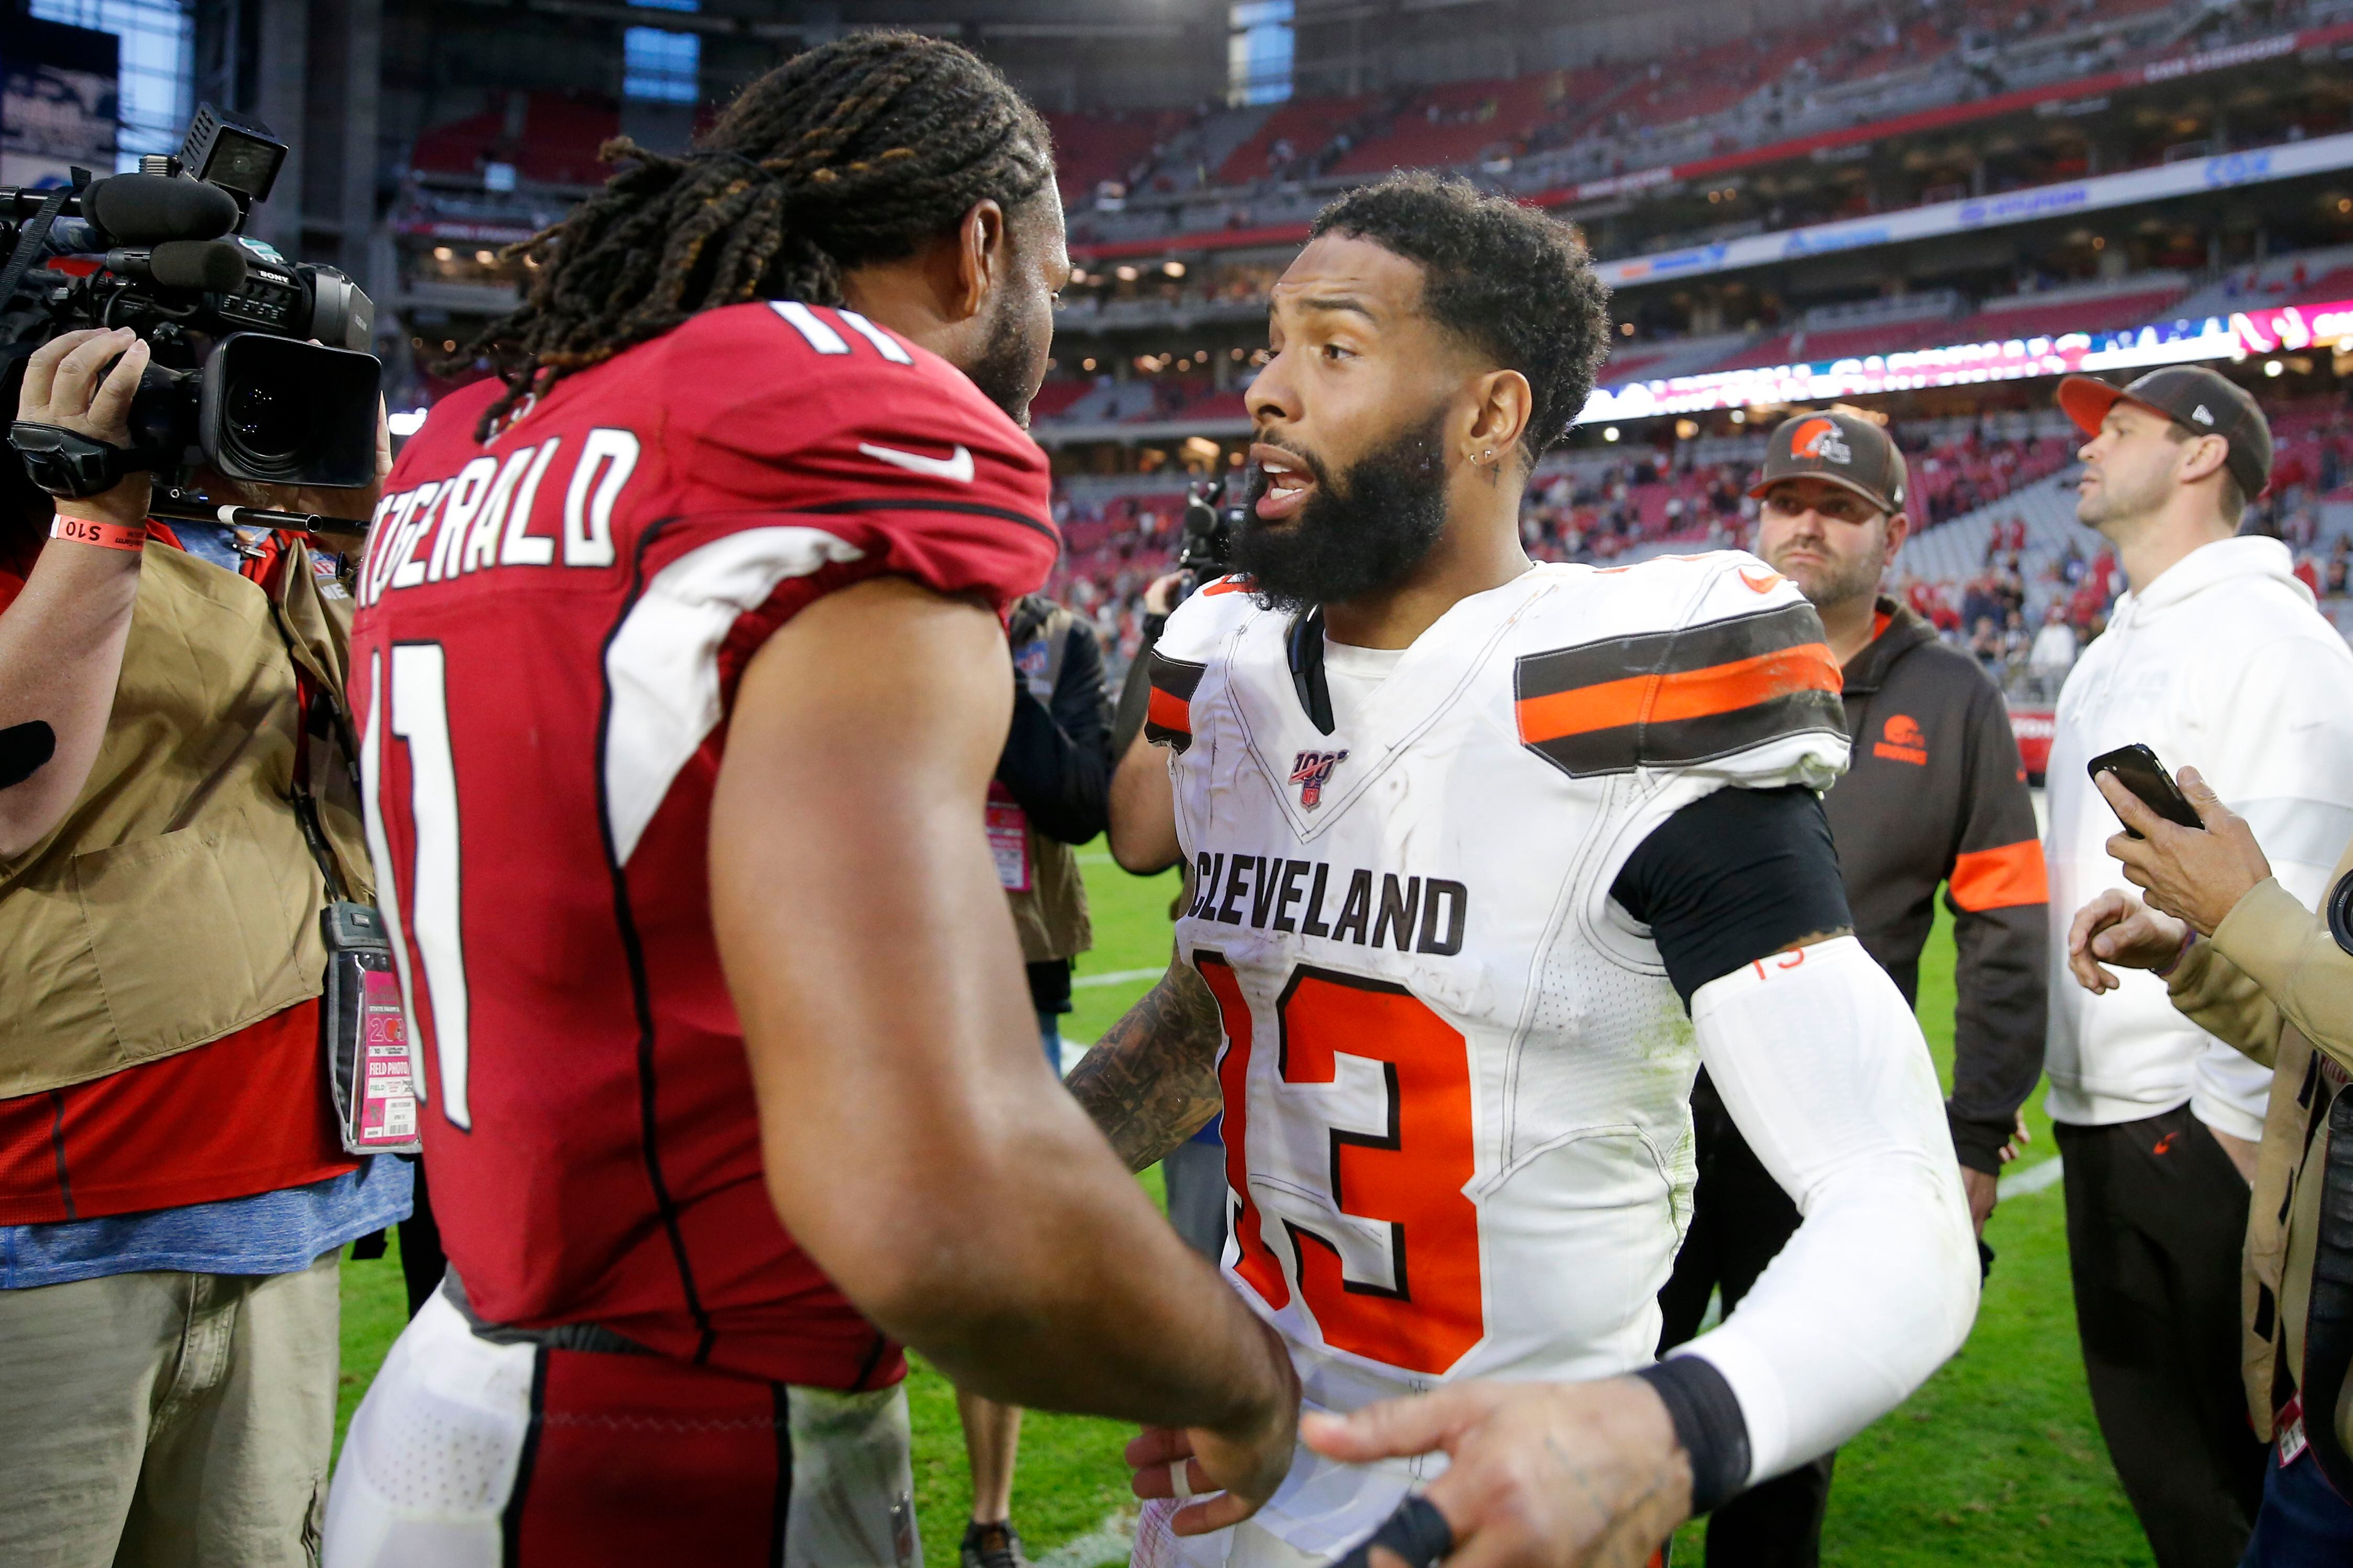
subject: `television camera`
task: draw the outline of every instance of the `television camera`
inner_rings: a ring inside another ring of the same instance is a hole
[[[355,489],[374,480],[381,364],[371,353],[375,306],[348,276],[329,266],[289,262],[271,246],[241,233],[254,204],[266,199],[290,148],[259,122],[206,105],[199,107],[177,155],[142,157],[139,172],[94,180],[77,168],[69,185],[50,190],[0,186],[0,390],[13,405],[26,357],[42,343],[77,328],[131,329],[153,352],[132,405],[130,467],[156,474],[157,515],[214,518],[223,514],[192,489],[195,469],[206,466],[230,480]],[[251,512],[250,521],[278,527],[302,527],[289,514]],[[308,519],[319,528],[350,531],[356,524]]]

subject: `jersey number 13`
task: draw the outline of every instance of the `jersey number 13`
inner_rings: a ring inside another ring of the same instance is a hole
[[[1387,1229],[1390,1278],[1385,1282],[1348,1279],[1335,1241],[1287,1217],[1282,1221],[1296,1267],[1298,1290],[1327,1344],[1402,1370],[1441,1375],[1481,1340],[1484,1331],[1477,1207],[1464,1192],[1476,1173],[1468,1053],[1464,1037],[1402,986],[1303,964],[1292,973],[1274,1011],[1279,1077],[1285,1085],[1335,1084],[1339,1055],[1379,1064],[1386,1082],[1387,1119],[1383,1133],[1329,1128],[1325,1200],[1334,1213]],[[1274,1310],[1290,1303],[1291,1284],[1263,1230],[1264,1218],[1249,1185],[1247,1083],[1258,1031],[1233,970],[1220,953],[1198,950],[1195,965],[1219,1005],[1229,1047],[1219,1063],[1229,1188],[1239,1200],[1237,1273]]]

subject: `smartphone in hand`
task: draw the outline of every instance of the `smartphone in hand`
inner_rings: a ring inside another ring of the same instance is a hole
[[[2134,743],[2104,753],[2089,761],[2087,771],[2094,782],[2103,772],[2114,774],[2124,787],[2158,816],[2185,828],[2202,829],[2202,819],[2181,792],[2173,778],[2151,749],[2145,744]],[[2144,836],[2127,826],[2126,832],[2136,839]]]

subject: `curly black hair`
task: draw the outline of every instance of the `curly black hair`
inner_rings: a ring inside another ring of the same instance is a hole
[[[1484,194],[1463,179],[1416,172],[1398,174],[1345,194],[1323,208],[1313,225],[1313,237],[1334,233],[1371,241],[1422,267],[1425,307],[1430,318],[1501,367],[1518,370],[1529,382],[1534,404],[1522,444],[1530,463],[1563,437],[1588,398],[1609,349],[1608,289],[1596,275],[1584,239],[1574,226],[1504,197]]]
[[[977,201],[993,198],[1008,210],[1052,187],[1052,139],[1042,120],[994,68],[953,43],[905,32],[857,34],[803,53],[746,87],[692,152],[680,158],[651,152],[623,137],[606,143],[600,155],[623,168],[559,223],[502,254],[537,264],[525,302],[465,345],[448,363],[459,366],[487,356],[507,384],[477,428],[483,440],[521,400],[710,309],[759,298],[839,305],[844,273],[866,263],[902,258],[955,226]]]

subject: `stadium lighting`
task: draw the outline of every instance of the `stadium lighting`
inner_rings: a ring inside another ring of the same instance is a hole
[[[1097,368],[1097,361],[1091,356],[1082,360],[1082,370],[1089,373],[1094,372]]]
[[[2284,368],[2283,362],[2277,359],[2273,359],[2266,362],[2263,368],[2263,374],[2268,377],[2277,377],[2284,374]]]
[[[1121,265],[1116,268],[1115,275],[1120,282],[1134,282],[1139,276],[1137,268],[1130,265]]]
[[[437,247],[433,252],[435,259],[445,262],[453,258],[453,250],[448,247]]]
[[[475,257],[476,263],[485,265],[492,264],[496,260],[495,254],[491,251],[487,249],[476,250]]]
[[[1605,428],[1603,434],[1605,441],[1616,443],[1620,438],[1620,435],[1619,427],[1612,426]]]
[[[1731,423],[1736,426],[1745,425],[1746,418],[1746,411],[1741,409],[1733,409],[1729,416]]]
[[[1181,261],[1172,259],[1164,263],[1162,268],[1165,275],[1172,279],[1180,279],[1186,276],[1187,268]]]

